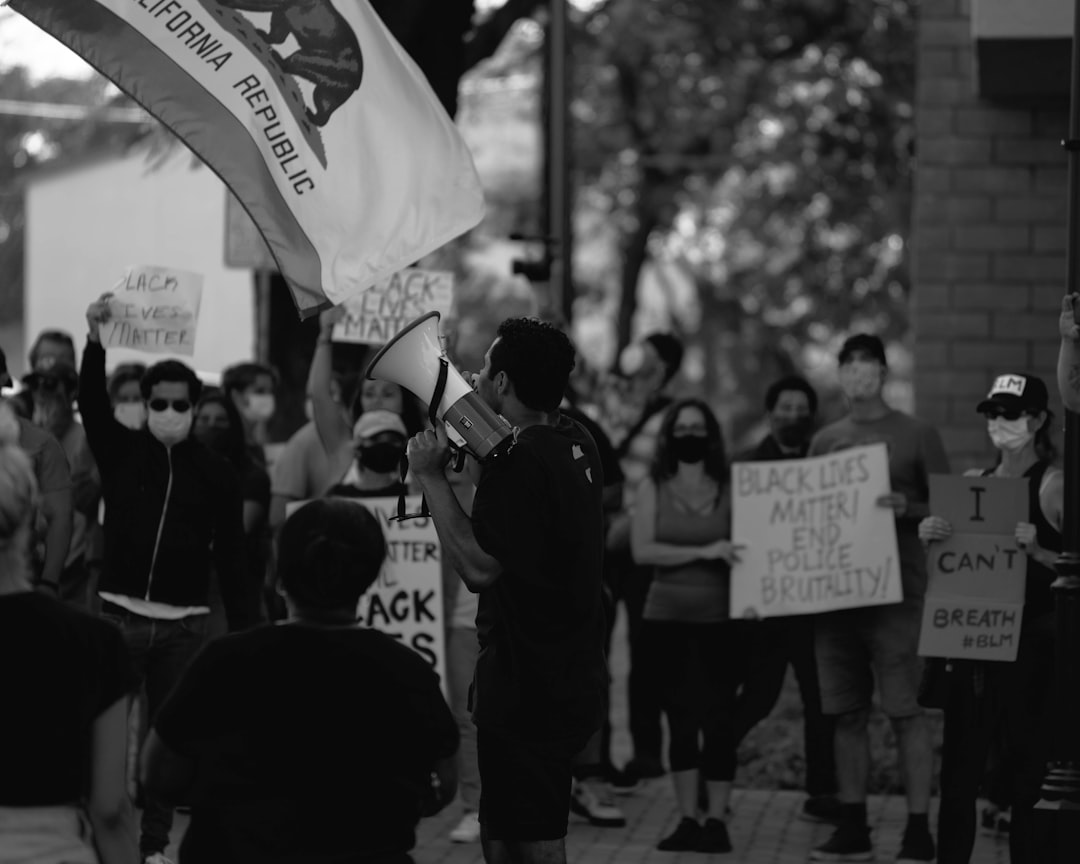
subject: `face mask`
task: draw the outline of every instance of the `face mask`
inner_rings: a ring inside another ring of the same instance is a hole
[[[988,433],[993,444],[997,449],[1015,452],[1023,449],[1034,438],[1034,433],[1029,430],[1027,424],[1027,418],[1021,417],[1015,420],[1007,420],[1003,418],[996,418],[988,419]]]
[[[709,449],[709,443],[706,437],[694,435],[676,436],[672,440],[672,453],[678,462],[693,464],[700,462],[704,459]]]
[[[199,429],[195,432],[195,436],[198,441],[208,448],[216,452],[222,452],[227,449],[229,436],[229,430],[225,428],[215,427],[204,427]]]
[[[379,443],[358,449],[358,456],[361,466],[375,473],[390,473],[398,467],[403,451],[402,446],[394,443]]]
[[[776,438],[782,446],[792,448],[800,446],[806,442],[812,428],[812,420],[808,417],[785,421],[782,425],[778,425],[775,431]]]
[[[247,396],[243,412],[244,418],[250,422],[266,422],[274,415],[276,407],[275,398],[272,394],[252,394]]]
[[[114,409],[114,416],[117,421],[126,427],[133,430],[139,430],[145,425],[147,417],[147,410],[144,402],[132,402],[128,403],[120,403]]]
[[[866,401],[879,395],[882,385],[882,367],[876,363],[856,360],[846,364],[839,369],[839,382],[841,390],[848,399],[854,401]]]
[[[183,413],[177,412],[171,408],[159,412],[155,411],[149,413],[147,426],[154,437],[166,446],[171,446],[185,439],[189,433],[193,422],[193,413],[191,409]]]

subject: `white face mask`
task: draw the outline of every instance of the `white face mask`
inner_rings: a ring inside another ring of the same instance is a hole
[[[276,408],[275,396],[271,394],[251,394],[246,397],[242,413],[245,419],[250,422],[266,422],[274,415]]]
[[[126,427],[133,430],[139,430],[145,425],[147,418],[147,410],[144,402],[119,403],[114,409],[114,416],[117,421]]]
[[[841,390],[848,399],[854,401],[864,401],[874,398],[879,395],[882,387],[882,368],[879,363],[860,360],[853,360],[840,367],[838,375]]]
[[[167,446],[171,446],[185,439],[188,435],[191,429],[193,421],[193,410],[189,409],[181,414],[170,407],[163,411],[150,412],[148,418],[148,427],[150,432],[162,443]]]
[[[1008,420],[1004,418],[990,418],[987,422],[989,436],[993,444],[997,449],[1014,452],[1021,450],[1034,438],[1034,433],[1029,430],[1026,416],[1013,420]]]

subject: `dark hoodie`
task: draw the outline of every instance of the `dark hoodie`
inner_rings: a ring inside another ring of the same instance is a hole
[[[132,431],[115,420],[106,387],[105,351],[99,343],[87,342],[80,374],[80,410],[88,439],[101,473],[106,510],[104,567],[98,590],[181,607],[207,605],[211,563],[216,567],[230,629],[240,629],[250,624],[245,598],[243,510],[239,480],[231,464],[190,437],[168,449],[146,429]]]

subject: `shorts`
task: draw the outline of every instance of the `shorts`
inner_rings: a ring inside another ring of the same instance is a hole
[[[565,741],[527,740],[505,731],[480,726],[477,731],[478,760],[481,783],[479,819],[488,839],[506,842],[525,842],[563,839],[567,833],[572,777],[572,761],[588,740]]]
[[[820,681],[822,709],[825,715],[840,715],[871,708],[875,678],[878,686],[881,710],[890,718],[899,719],[921,715],[922,711],[917,698],[923,663],[917,653],[923,605],[920,597],[895,604],[838,611],[819,615],[815,623],[815,649]]]

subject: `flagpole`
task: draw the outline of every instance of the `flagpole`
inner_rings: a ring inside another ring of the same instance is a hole
[[[1052,754],[1033,817],[1032,838],[1027,864],[1075,864],[1080,854],[1080,415],[1066,410],[1064,472],[1065,476],[1062,551],[1055,565],[1058,577],[1053,584],[1055,599],[1055,663]],[[1080,0],[1076,0],[1074,7],[1070,113],[1067,140],[1063,142],[1068,160],[1067,199],[1066,293],[1080,293]]]

